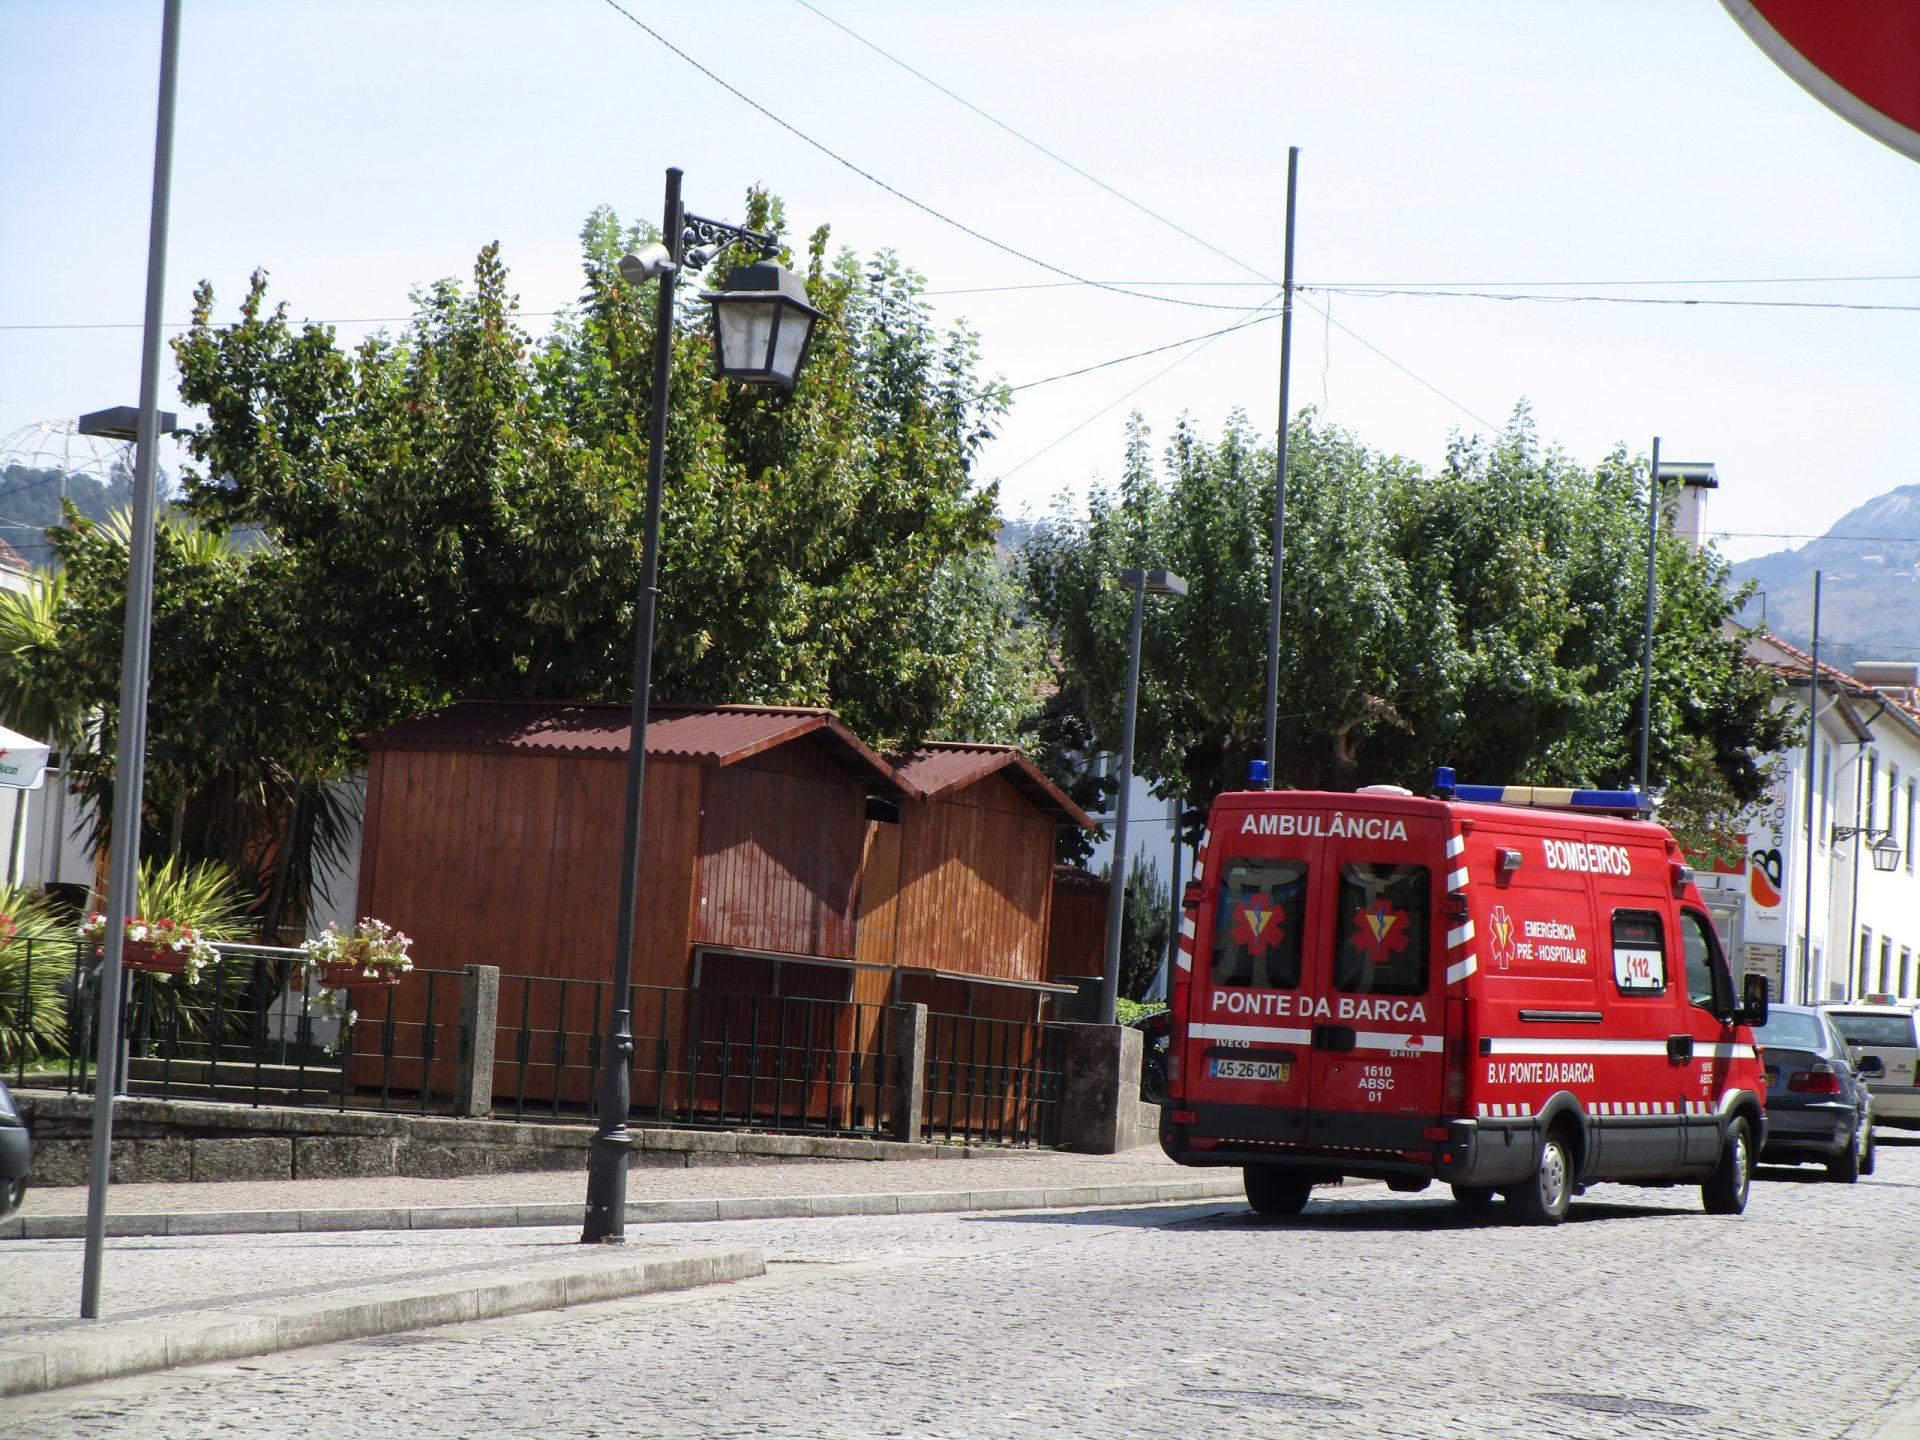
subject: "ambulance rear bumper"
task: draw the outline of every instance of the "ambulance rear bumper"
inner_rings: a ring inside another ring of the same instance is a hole
[[[1532,1173],[1539,1144],[1537,1119],[1446,1121],[1438,1117],[1365,1115],[1353,1113],[1291,1111],[1215,1104],[1175,1105],[1163,1107],[1160,1138],[1163,1151],[1179,1164],[1201,1167],[1275,1165],[1328,1178],[1339,1175],[1367,1178],[1428,1177],[1455,1184],[1498,1188],[1520,1182]],[[1176,1111],[1194,1115],[1191,1123],[1174,1123]],[[1429,1136],[1444,1126],[1448,1139],[1437,1142]]]

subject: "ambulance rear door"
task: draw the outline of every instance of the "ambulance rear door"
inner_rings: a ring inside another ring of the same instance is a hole
[[[1405,1151],[1429,1148],[1420,1131],[1441,1115],[1445,1080],[1445,932],[1440,919],[1447,878],[1443,867],[1447,830],[1444,808],[1414,800],[1374,813],[1345,810],[1328,817],[1319,870],[1315,928],[1309,944],[1302,1002],[1311,1035],[1310,1143]]]

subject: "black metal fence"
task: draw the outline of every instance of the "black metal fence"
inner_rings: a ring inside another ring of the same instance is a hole
[[[1032,1020],[991,1019],[953,1014],[929,1013],[921,1126],[928,1139],[971,1139],[1016,1146],[1050,1146],[1057,1143],[1063,1073],[1061,1059],[1063,1037],[1059,1027]]]
[[[224,944],[196,984],[129,969],[120,1028],[118,1088],[132,1096],[454,1114],[463,1072],[488,1050],[463,1031],[463,972],[416,967],[394,987],[321,992],[303,983],[301,950]],[[660,1125],[886,1137],[902,1132],[900,1069],[908,1061],[909,1029],[899,1008],[841,1000],[638,985],[632,991],[634,1047],[630,1118]],[[924,1036],[921,1133],[933,1139],[1027,1146],[1053,1144],[1059,1112],[1059,1044],[1050,1027],[1037,1022],[932,1014]],[[611,984],[551,977],[501,976],[496,1006],[479,1008],[477,1024],[492,1028],[491,1114],[518,1119],[596,1119]],[[36,950],[31,966],[0,972],[0,1059],[16,1083],[87,1092],[93,1088],[99,1005],[92,951],[64,943]]]

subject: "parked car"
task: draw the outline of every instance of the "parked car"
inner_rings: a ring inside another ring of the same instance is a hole
[[[1826,1011],[1858,1059],[1856,1064],[1874,1097],[1875,1124],[1920,1130],[1920,1027],[1915,1003],[1875,996],[1865,1001],[1829,1006]]]
[[[1774,1004],[1765,1023],[1754,1027],[1755,1044],[1762,1050],[1767,1079],[1767,1132],[1760,1156],[1762,1163],[1797,1164],[1811,1162],[1825,1164],[1830,1178],[1848,1184],[1873,1171],[1872,1096],[1853,1064],[1847,1043],[1830,1018],[1816,1007]]]
[[[21,1203],[30,1169],[31,1153],[30,1137],[16,1104],[4,1081],[0,1079],[0,1219],[16,1212]]]

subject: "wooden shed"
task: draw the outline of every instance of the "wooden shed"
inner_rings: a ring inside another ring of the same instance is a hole
[[[498,1058],[496,1093],[525,1097],[531,1069],[535,1093],[554,1103],[591,1096],[605,981],[611,972],[630,731],[626,705],[541,702],[468,702],[362,737],[370,756],[357,914],[377,916],[412,935],[417,964],[441,972],[476,963],[501,967],[501,1034],[523,1038]],[[870,801],[893,804],[907,795],[891,768],[827,711],[788,707],[655,705],[649,716],[645,807],[634,949],[636,1106],[643,1106],[645,1047],[687,1034],[690,990],[843,1000],[853,997],[858,905]],[[393,993],[383,1027],[425,1026],[419,1041],[387,1039],[387,1049],[416,1060],[411,1075],[380,1066],[385,1083],[420,1085],[420,1057],[446,1002],[412,976]],[[728,1033],[757,1017],[709,1014],[698,1024]],[[354,1082],[367,1083],[375,1067],[365,1056],[356,1062]],[[825,1006],[826,1024],[838,1028],[839,1012]],[[441,1085],[436,1055],[428,1083]]]
[[[892,970],[891,998],[947,1013],[1004,1016],[1036,1015],[1038,1002],[1059,989],[1050,983],[1047,956],[1056,832],[1063,825],[1092,828],[1090,819],[1018,747],[939,743],[889,757],[908,798],[901,806],[898,825],[880,819],[868,823],[857,958]]]

